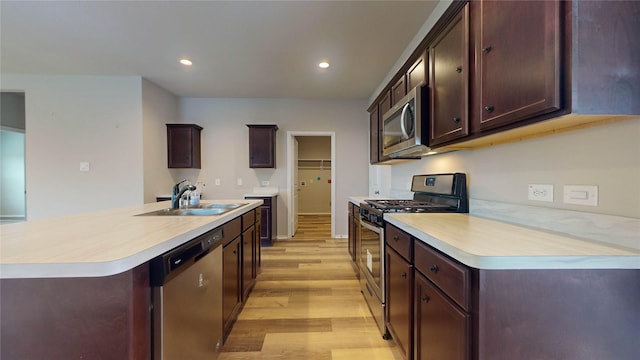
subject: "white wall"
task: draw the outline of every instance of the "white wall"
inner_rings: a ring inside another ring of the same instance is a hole
[[[167,195],[171,193],[171,189],[177,179],[173,178],[171,170],[167,166],[167,134],[166,123],[179,123],[179,98],[166,90],[143,78],[142,87],[143,157],[144,167],[144,203],[155,202],[158,195]]]
[[[141,78],[137,76],[55,76],[33,75],[3,75],[1,85],[3,91],[21,91],[25,93],[26,143],[27,215],[28,220],[61,215],[143,203]],[[79,172],[79,162],[91,162],[90,172]]]
[[[185,123],[195,123],[203,127],[202,136],[202,170],[179,170],[178,176],[205,182],[204,199],[236,199],[260,186],[261,181],[270,181],[270,187],[279,187],[280,191],[277,202],[278,210],[278,236],[287,236],[287,213],[288,195],[286,187],[286,131],[336,131],[336,173],[334,179],[336,186],[336,236],[347,236],[347,204],[349,196],[367,195],[368,189],[368,118],[365,101],[300,100],[288,99],[229,99],[181,98],[181,120]],[[245,124],[278,124],[276,169],[250,169],[248,162],[248,129]],[[215,186],[215,179],[220,179],[221,186]],[[237,186],[237,179],[242,179],[242,186]]]
[[[392,192],[405,192],[413,174],[463,171],[468,174],[470,198],[543,207],[557,208],[594,213],[640,218],[640,119],[579,130],[525,141],[469,151],[455,152],[424,158],[418,161],[391,166]],[[597,207],[562,204],[562,185],[598,185],[599,203]],[[550,203],[527,200],[527,184],[554,184],[554,202]]]

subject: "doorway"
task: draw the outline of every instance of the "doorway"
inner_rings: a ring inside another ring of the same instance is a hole
[[[304,132],[288,131],[287,136],[287,179],[288,205],[288,238],[293,237],[297,229],[298,214],[330,214],[331,222],[331,236],[335,238],[335,132]]]
[[[0,92],[0,172],[1,176],[0,187],[0,222],[5,223],[26,220],[26,171],[25,148],[25,94],[20,92]]]

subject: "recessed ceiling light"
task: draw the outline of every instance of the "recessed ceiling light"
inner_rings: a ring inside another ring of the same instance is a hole
[[[179,60],[180,63],[187,66],[190,66],[194,63],[188,59],[184,58]]]
[[[330,64],[327,61],[323,61],[319,63],[318,66],[319,67],[323,69],[329,68]]]

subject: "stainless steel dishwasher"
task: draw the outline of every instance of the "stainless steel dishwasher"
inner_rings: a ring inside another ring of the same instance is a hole
[[[152,324],[153,360],[193,359],[216,359],[223,342],[222,295],[222,228],[217,228],[191,241],[152,260],[150,264],[153,308]]]

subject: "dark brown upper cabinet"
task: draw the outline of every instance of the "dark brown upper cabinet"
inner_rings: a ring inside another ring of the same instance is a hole
[[[407,72],[407,93],[414,88],[420,86],[425,85],[428,81],[426,74],[428,54],[425,50],[412,65]]]
[[[407,91],[405,77],[403,74],[396,82],[392,87],[391,92],[391,101],[392,105],[390,106],[396,105],[400,99],[402,99],[407,93]]]
[[[278,129],[277,125],[246,125],[249,129],[249,168],[276,168],[276,132]]]
[[[463,137],[468,135],[469,129],[468,105],[469,101],[469,67],[468,63],[469,55],[469,7],[467,3],[463,8],[431,45],[429,59],[430,63],[429,72],[431,128],[429,145],[432,146]]]
[[[380,121],[382,121],[384,114],[391,109],[392,105],[391,100],[391,92],[387,90],[380,100],[379,105],[379,115]]]
[[[195,124],[166,124],[167,128],[168,168],[201,168],[201,132],[203,128]]]
[[[559,1],[481,1],[472,3],[476,31],[475,54],[478,65],[477,82],[479,89],[475,92],[479,100],[476,104],[480,130],[494,128],[537,115],[552,112],[560,109],[561,25],[561,6]]]
[[[370,119],[370,164],[376,164],[388,160],[389,158],[384,156],[382,152],[383,136],[383,115],[391,109],[391,91],[386,91],[377,104],[375,104],[369,109]]]
[[[379,142],[380,138],[379,129],[380,124],[379,109],[378,104],[375,104],[371,109],[369,113],[370,119],[370,163],[373,164],[379,162],[379,157],[381,152]]]

